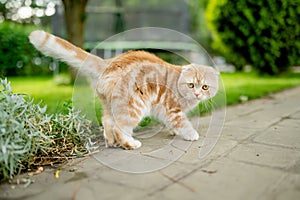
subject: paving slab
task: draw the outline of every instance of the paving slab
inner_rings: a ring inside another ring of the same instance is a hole
[[[216,144],[214,144],[214,139],[212,143],[203,144],[203,140],[198,142],[194,142],[191,146],[179,160],[178,158],[178,162],[193,164],[195,165],[202,166],[214,159],[215,159],[225,154],[233,148],[238,144],[238,142],[233,140],[218,138]],[[203,147],[203,145],[214,145],[212,149],[204,159],[200,159],[199,155],[201,150]]]
[[[240,145],[229,154],[226,156],[228,157],[235,160],[240,161],[247,163],[259,165],[263,166],[267,166],[273,168],[279,168],[286,169],[290,167],[295,164],[296,161],[300,160],[300,151],[299,151],[295,149],[283,148],[276,146],[274,146],[266,145],[262,144],[251,143],[249,144]]]
[[[275,125],[270,127],[263,133],[254,138],[254,141],[267,144],[276,145],[292,148],[300,148],[300,119],[290,118],[292,119],[284,119]],[[295,132],[299,132],[299,134],[294,134],[292,133],[297,133]]]
[[[265,192],[264,196],[267,197],[268,197],[268,199],[280,200],[299,199],[300,195],[300,189],[299,191],[300,185],[300,175],[298,172],[297,174],[289,173],[281,179],[274,183],[273,187],[270,187],[268,191]]]
[[[290,116],[292,119],[300,119],[300,112],[298,112],[300,111],[296,112]]]
[[[155,195],[156,199],[208,199],[212,200],[217,199],[257,199],[263,195],[273,183],[275,181],[283,176],[282,172],[276,170],[234,161],[226,158],[222,158],[212,163],[203,169],[199,169],[187,177],[178,181],[163,191]]]
[[[239,126],[231,121],[232,122],[227,122],[222,131],[222,133],[220,137],[224,139],[234,140],[240,142],[262,131],[264,128],[254,127],[248,128],[250,127]]]

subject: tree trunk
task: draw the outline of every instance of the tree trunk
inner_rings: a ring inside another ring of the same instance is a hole
[[[86,17],[86,13],[85,11],[88,0],[62,0],[64,7],[66,31],[68,41],[69,41],[75,45],[82,48],[83,47],[84,39],[84,24]],[[77,74],[77,70],[73,68],[68,68],[70,69],[71,81],[74,82]]]

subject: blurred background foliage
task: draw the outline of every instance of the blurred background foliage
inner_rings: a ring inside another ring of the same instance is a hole
[[[1,57],[0,70],[1,75],[21,75],[50,74],[54,71],[66,71],[66,67],[43,57],[30,47],[27,38],[28,33],[34,29],[42,28],[67,39],[73,43],[81,45],[82,38],[83,44],[102,41],[115,34],[134,28],[150,26],[169,28],[191,36],[197,41],[209,52],[212,57],[222,56],[227,63],[234,65],[237,70],[242,70],[246,66],[250,66],[260,72],[273,75],[289,70],[291,66],[300,65],[299,53],[300,43],[300,0],[238,0],[234,1],[224,0],[168,0],[162,1],[156,0],[150,1],[128,0],[124,1],[120,0],[83,0],[79,1],[59,0],[0,0]],[[65,25],[79,24],[80,22],[85,31],[68,33],[73,29]],[[74,11],[82,4],[85,9],[82,13]],[[82,16],[78,19],[66,16],[74,14]],[[71,23],[66,19],[77,20]],[[19,26],[14,23],[23,24]]]
[[[206,12],[206,16],[209,26],[213,33],[213,37],[214,41],[212,45],[213,49],[225,57],[227,61],[233,63],[238,69],[242,69],[247,64],[255,68],[261,73],[274,74],[278,74],[286,70],[291,66],[300,64],[300,4],[300,0],[265,0],[261,1],[253,0],[237,0],[233,1],[227,0],[210,0]]]
[[[30,75],[47,75],[51,74],[50,66],[51,66],[52,59],[44,57],[37,51],[34,48],[28,41],[28,34],[37,27],[33,26],[18,24],[11,22],[2,22],[0,25],[0,76],[13,76],[20,75],[18,76]]]
[[[46,0],[0,0],[0,73],[0,77],[9,76],[48,76],[58,72],[58,66],[60,66],[60,71],[66,71],[66,65],[44,56],[40,53],[29,43],[28,36],[32,30],[43,29],[51,33],[51,17],[55,12],[55,6],[60,1]]]

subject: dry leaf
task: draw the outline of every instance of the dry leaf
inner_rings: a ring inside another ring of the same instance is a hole
[[[213,174],[217,172],[217,170],[206,170],[205,169],[201,170],[202,172],[210,174]]]

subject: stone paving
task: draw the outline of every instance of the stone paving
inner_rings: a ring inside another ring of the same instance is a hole
[[[299,200],[300,194],[300,86],[257,100],[251,101],[235,106],[227,107],[225,123],[221,135],[211,142],[218,141],[213,150],[205,157],[199,160],[199,151],[204,147],[203,142],[208,136],[204,136],[210,124],[210,116],[191,119],[202,135],[200,140],[192,143],[183,141],[164,134],[158,134],[140,139],[144,145],[141,150],[135,150],[128,154],[122,154],[120,149],[107,149],[101,148],[100,152],[96,153],[92,156],[75,160],[60,171],[59,178],[55,178],[55,169],[46,169],[40,174],[31,177],[33,183],[26,187],[21,184],[0,184],[0,199],[82,199],[86,200],[93,199],[154,199],[170,200],[174,199],[221,199],[240,200],[252,199]],[[168,155],[157,151],[149,156],[148,152],[154,149],[161,149],[165,147],[169,151]],[[148,155],[146,156],[136,157],[136,155]],[[135,169],[139,173],[134,173]]]

